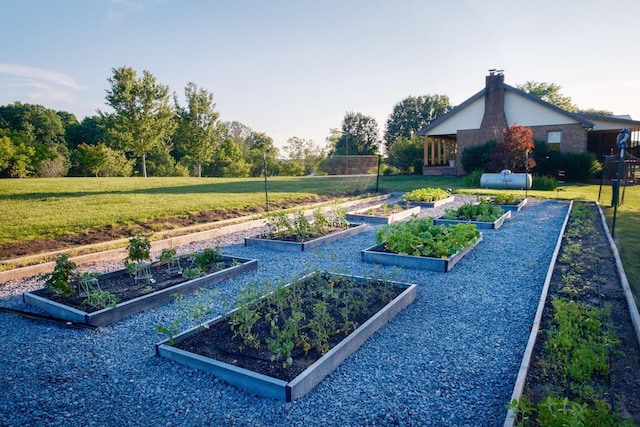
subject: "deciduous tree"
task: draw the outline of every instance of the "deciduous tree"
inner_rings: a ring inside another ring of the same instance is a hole
[[[426,95],[417,97],[409,96],[394,106],[392,112],[387,120],[384,138],[387,151],[397,139],[404,138],[412,138],[422,128],[438,118],[452,109],[450,102],[448,97],[443,95]]]
[[[341,134],[334,143],[330,153],[334,155],[372,155],[376,154],[379,148],[379,131],[377,121],[372,117],[361,114],[363,113],[347,112],[344,117],[341,128]]]
[[[185,95],[188,106],[181,108],[176,101],[179,124],[176,134],[177,147],[195,167],[197,176],[202,177],[202,165],[211,160],[215,149],[219,143],[222,129],[218,121],[219,113],[215,111],[215,104],[213,100],[213,94],[204,89],[200,89],[190,81],[185,88]]]
[[[531,81],[527,81],[526,83],[520,85],[516,85],[517,88],[531,95],[541,99],[558,107],[566,111],[573,112],[578,112],[578,107],[573,104],[571,98],[560,93],[561,87],[555,83],[551,83]]]
[[[326,157],[326,151],[322,148],[321,148],[312,141],[297,137],[292,137],[287,140],[284,150],[288,155],[290,163],[293,163],[302,168],[304,174],[316,173],[320,164]],[[299,170],[290,166],[290,170]]]
[[[531,129],[520,125],[515,124],[503,130],[503,141],[496,143],[491,153],[491,165],[492,169],[497,171],[507,169],[513,172],[521,172],[529,171],[535,167],[536,163],[533,157],[533,150],[535,146]]]
[[[156,78],[148,71],[143,71],[142,77],[138,78],[136,71],[129,67],[113,69],[113,76],[107,80],[110,85],[106,97],[107,103],[115,112],[102,115],[108,119],[108,127],[110,136],[116,140],[119,147],[141,159],[141,169],[143,177],[147,176],[146,156],[156,147],[166,142],[173,134],[176,127],[174,106],[171,102],[168,87],[157,83]]]

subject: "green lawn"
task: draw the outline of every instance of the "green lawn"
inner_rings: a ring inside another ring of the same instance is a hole
[[[210,210],[228,210],[265,205],[265,184],[262,178],[227,179],[213,178],[60,178],[56,179],[0,179],[0,244],[33,239],[37,237],[55,237],[64,233],[85,231],[95,227],[126,225],[153,218],[184,217],[192,213]],[[473,194],[495,194],[497,190],[466,189],[463,178],[457,177],[403,176],[381,177],[377,183],[375,176],[351,177],[277,177],[268,179],[268,195],[271,203],[287,199],[297,199],[322,195],[366,194],[374,192],[377,184],[380,192],[402,192],[423,187],[435,187]],[[615,236],[628,277],[637,299],[640,292],[640,216],[640,186],[626,188],[624,203],[617,210]],[[559,191],[529,191],[528,195],[535,197],[598,201],[599,185],[563,185]],[[605,186],[600,197],[600,203],[611,227],[613,212],[611,205],[611,187]],[[522,191],[510,192],[525,195]]]

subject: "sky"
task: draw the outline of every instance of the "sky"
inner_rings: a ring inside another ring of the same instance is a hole
[[[0,0],[0,41],[0,106],[19,101],[73,113],[79,120],[110,109],[104,98],[114,69],[124,66],[151,72],[160,84],[166,85],[184,106],[184,88],[190,81],[212,93],[221,121],[237,121],[272,138],[280,149],[293,136],[324,146],[332,128],[340,128],[346,112],[357,112],[375,118],[382,139],[386,123],[395,105],[410,96],[447,95],[454,107],[484,88],[489,69],[504,69],[505,83],[514,86],[530,81],[553,83],[581,109],[596,108],[640,120],[640,34],[634,24],[640,13],[639,0],[535,0],[387,0]]]

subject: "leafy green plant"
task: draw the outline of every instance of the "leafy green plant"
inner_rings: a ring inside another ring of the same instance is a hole
[[[377,245],[384,245],[385,249],[393,253],[418,256],[428,256],[440,258],[446,258],[456,253],[479,237],[480,233],[475,225],[462,223],[449,227],[433,224],[433,218],[415,218],[408,221],[390,224],[383,227],[376,234]]]
[[[515,195],[510,193],[500,193],[493,198],[493,203],[500,205],[516,205],[522,200]]]
[[[290,239],[296,241],[303,241],[327,234],[333,228],[339,228],[344,229],[349,227],[349,223],[346,219],[346,210],[339,207],[333,210],[333,218],[329,219],[320,209],[315,209],[311,222],[305,215],[303,211],[298,211],[293,214],[291,219],[284,211],[279,211],[272,213],[267,216],[267,238],[281,240]]]
[[[150,260],[150,255],[151,243],[148,237],[144,236],[134,236],[129,239],[129,244],[127,248],[128,252],[128,256],[126,261],[130,262],[137,263]]]
[[[203,272],[207,271],[211,265],[221,259],[222,254],[219,246],[215,248],[207,248],[192,255],[192,262],[194,266],[198,268]]]
[[[69,297],[73,294],[74,289],[70,282],[70,280],[74,274],[74,271],[77,266],[73,261],[69,260],[69,256],[67,254],[63,254],[56,260],[56,264],[53,272],[42,276],[45,281],[45,287],[58,295]]]
[[[476,204],[466,203],[456,209],[445,209],[445,212],[442,218],[452,220],[466,220],[486,222],[493,222],[503,216],[505,212],[501,207],[482,201]]]
[[[160,263],[165,264],[165,265],[171,263],[175,258],[177,254],[177,252],[175,248],[164,248],[166,249],[162,249],[159,259]]]
[[[182,277],[190,280],[195,279],[204,275],[204,273],[199,267],[195,266],[190,268],[185,268],[182,273]]]
[[[115,295],[111,293],[105,291],[101,289],[94,289],[82,302],[83,305],[87,305],[95,309],[103,309],[109,307],[115,307],[119,301],[119,298]]]
[[[297,279],[286,285],[280,282],[261,298],[252,285],[242,291],[238,299],[239,306],[230,314],[229,323],[235,337],[241,340],[240,351],[250,347],[259,348],[262,343],[261,336],[257,331],[269,331],[268,336],[264,336],[264,342],[271,353],[271,361],[280,361],[285,368],[292,364],[292,354],[295,349],[300,349],[306,353],[313,347],[322,355],[329,350],[331,338],[339,333],[349,334],[357,327],[357,316],[367,312],[372,299],[384,304],[391,300],[395,294],[386,289],[392,286],[373,280],[369,282],[356,282],[342,276],[333,275],[328,273],[315,272],[307,276]]]
[[[413,190],[407,193],[402,196],[404,200],[410,201],[421,202],[431,202],[439,200],[444,199],[450,196],[448,192],[439,188],[434,188],[428,187],[426,188],[421,188]]]

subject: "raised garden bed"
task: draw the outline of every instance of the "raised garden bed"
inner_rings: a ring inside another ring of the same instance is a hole
[[[555,260],[550,269],[513,394],[509,412],[504,425],[574,425],[623,426],[640,424],[640,349],[632,316],[637,318],[637,308],[631,295],[625,295],[620,272],[600,211],[595,203],[574,203]]]
[[[505,211],[499,207],[486,202],[482,201],[479,203],[466,203],[456,209],[446,209],[444,215],[434,220],[435,225],[453,225],[463,223],[471,223],[480,229],[497,229],[501,227],[506,219],[511,217],[511,211]]]
[[[406,219],[414,215],[419,215],[421,208],[418,206],[406,208],[398,205],[394,205],[390,207],[385,204],[379,204],[368,208],[365,208],[350,212],[347,213],[346,218],[349,221],[374,224],[388,224]]]
[[[368,228],[368,224],[351,224],[345,229],[337,229],[323,236],[302,241],[288,240],[283,240],[272,238],[263,237],[245,238],[245,246],[260,246],[275,250],[297,252],[307,251],[316,247],[333,242],[340,239],[350,237],[364,231]]]
[[[412,302],[416,296],[416,286],[407,284],[316,271],[251,303],[247,302],[229,313],[156,344],[156,351],[158,355],[213,374],[230,384],[254,394],[291,402],[305,395],[331,373],[371,335]],[[293,321],[295,327],[304,332],[291,339],[290,347],[275,338]],[[257,321],[246,328],[237,319],[253,319],[256,312],[261,320],[267,318],[273,321]],[[283,298],[290,304],[285,310],[275,302]],[[346,306],[352,307],[348,318],[344,316]],[[288,348],[288,353],[282,354],[282,348]],[[359,307],[359,312],[353,312],[353,307]],[[249,342],[241,337],[251,337]],[[274,333],[274,321],[277,326]]]
[[[506,211],[518,212],[526,205],[528,200],[527,198],[517,197],[510,194],[500,195],[492,197],[483,198],[483,200],[492,205],[497,206]]]
[[[378,245],[362,250],[362,258],[364,262],[392,266],[397,266],[405,268],[425,270],[440,272],[448,272],[467,254],[478,244],[483,240],[481,235],[473,241],[467,246],[454,254],[445,258],[430,257],[424,256],[417,256],[405,254],[397,254],[385,251],[384,245]]]
[[[214,285],[226,279],[257,269],[257,260],[234,257],[223,256],[214,267],[208,270],[208,274],[194,279],[186,279],[179,272],[167,273],[167,267],[157,262],[149,266],[153,281],[145,280],[136,281],[129,271],[124,269],[97,276],[98,284],[101,290],[115,295],[121,302],[114,306],[101,309],[95,309],[83,304],[84,297],[76,294],[70,297],[60,296],[45,288],[23,294],[23,299],[26,304],[36,307],[55,317],[78,323],[96,326],[106,326],[117,322],[131,315],[161,306],[173,301],[173,295],[190,293],[200,288]]]
[[[452,202],[456,199],[453,195],[446,198],[438,200],[428,202],[426,201],[410,201],[410,204],[413,206],[428,208],[433,208],[441,206]]]
[[[460,224],[448,228],[442,225],[435,225],[432,218],[422,219],[414,219],[401,223],[397,223],[386,226],[379,230],[376,236],[377,245],[366,249],[361,252],[363,261],[370,263],[397,266],[414,269],[420,269],[441,272],[448,272],[468,253],[482,240],[482,235],[473,224]]]
[[[435,225],[453,225],[463,223],[468,223],[473,224],[479,229],[497,229],[501,227],[506,219],[511,218],[511,211],[504,212],[504,214],[494,221],[481,221],[462,219],[445,219],[441,217],[434,220]]]
[[[402,196],[404,200],[415,206],[430,208],[438,207],[454,201],[454,196],[450,195],[447,191],[437,188],[426,187],[428,188],[421,188],[413,190],[410,192],[406,193]]]

